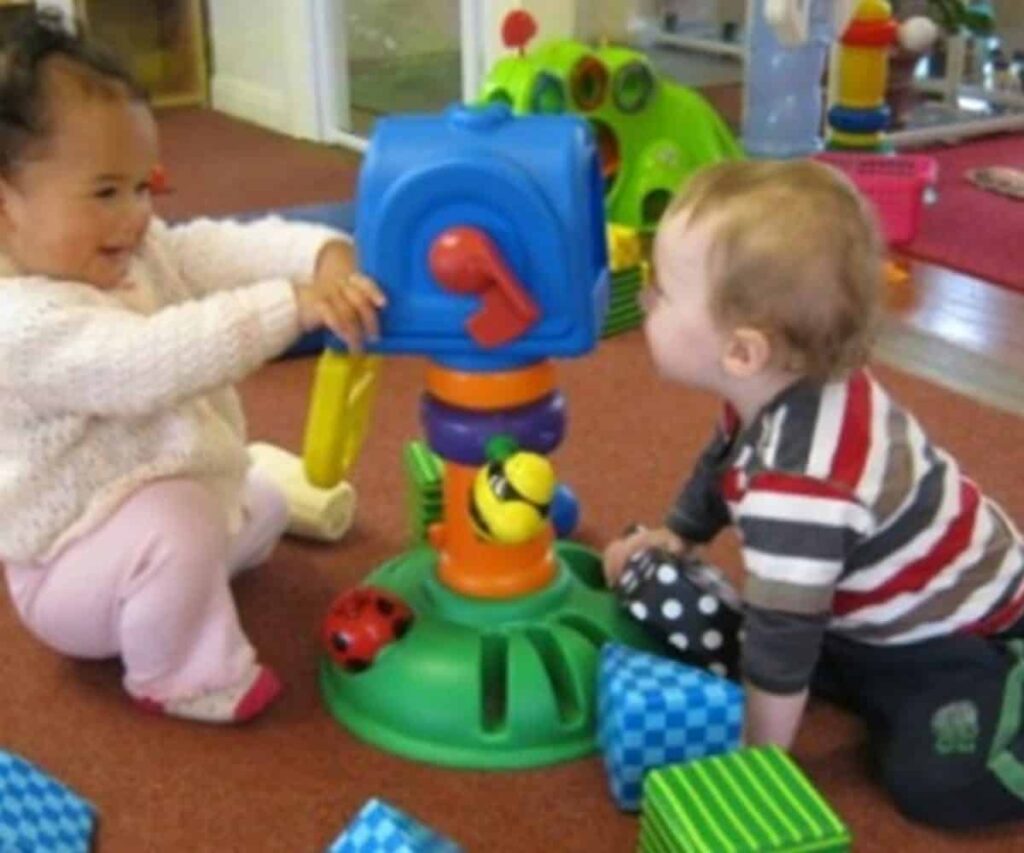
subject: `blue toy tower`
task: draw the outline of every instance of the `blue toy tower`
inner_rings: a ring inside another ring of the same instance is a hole
[[[513,117],[503,104],[477,108],[455,106],[441,115],[395,117],[379,121],[359,179],[356,236],[361,265],[388,293],[377,353],[415,353],[431,358],[420,412],[427,442],[444,461],[443,518],[429,530],[428,543],[400,555],[371,573],[361,588],[342,595],[327,617],[321,681],[325,699],[335,717],[361,737],[390,750],[434,763],[478,767],[523,767],[575,757],[593,750],[595,674],[601,645],[610,638],[646,646],[641,632],[621,615],[604,585],[598,556],[573,543],[556,541],[545,505],[552,476],[546,457],[565,435],[565,400],[557,388],[552,357],[584,356],[598,341],[608,297],[602,184],[595,145],[587,122],[572,116]],[[333,340],[318,369],[304,452],[307,474],[318,486],[336,483],[351,457],[352,409],[360,384],[339,340]],[[351,649],[383,631],[386,641],[356,660]],[[367,606],[388,611],[392,627],[378,628],[380,613],[366,614]]]

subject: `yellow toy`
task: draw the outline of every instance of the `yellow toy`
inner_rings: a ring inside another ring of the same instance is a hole
[[[247,448],[253,466],[276,484],[285,496],[289,511],[288,533],[320,541],[336,542],[344,536],[352,524],[356,503],[355,489],[343,479],[357,457],[365,438],[377,383],[379,356],[353,356],[328,349],[320,356],[315,377],[313,401],[307,421],[302,458],[271,444],[255,443]]]
[[[547,458],[537,453],[518,451],[502,459],[495,459],[479,469],[474,481],[468,508],[473,528],[483,539],[511,545],[527,542],[536,536],[547,522],[550,506],[557,484],[555,472]]]
[[[614,223],[608,223],[607,228],[609,263],[609,268],[613,273],[638,266],[645,260],[644,244],[639,231],[630,227]]]
[[[322,488],[312,484],[305,477],[301,458],[279,447],[264,443],[252,443],[247,449],[254,468],[276,484],[285,496],[289,512],[288,533],[320,541],[335,542],[341,539],[349,529],[355,514],[356,496],[354,488],[347,482],[341,481],[329,488]]]
[[[897,44],[915,52],[927,49],[939,34],[935,25],[925,18],[911,18],[898,27],[888,0],[860,0],[833,54],[830,77],[830,103],[827,142],[829,149],[866,152],[887,150],[888,146],[884,133],[890,123],[890,111],[885,102],[890,48]]]
[[[323,352],[317,366],[311,407],[307,421],[303,449],[306,477],[315,486],[330,488],[342,480],[357,457],[365,438],[376,389],[380,360],[378,356],[355,356],[329,349]]]

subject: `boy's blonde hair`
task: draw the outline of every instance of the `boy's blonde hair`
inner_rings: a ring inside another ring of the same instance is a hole
[[[863,364],[867,359],[878,313],[883,267],[882,246],[872,213],[850,182],[836,170],[812,161],[731,161],[712,166],[694,176],[669,205],[664,220],[686,213],[689,227],[703,220],[713,222],[710,268],[710,313],[723,327],[752,326],[767,334],[780,355],[777,365],[819,379],[834,377]]]

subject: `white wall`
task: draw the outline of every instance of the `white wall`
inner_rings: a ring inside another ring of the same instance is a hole
[[[501,24],[508,11],[521,8],[528,10],[538,22],[538,39],[572,36],[575,29],[577,0],[463,0],[460,4],[462,11],[461,27],[464,47],[462,58],[463,76],[463,98],[468,101],[476,97],[487,73],[496,61],[508,53],[501,39]]]
[[[211,96],[213,108],[295,136],[314,138],[319,132],[313,69],[312,28],[308,4],[289,0],[208,0],[210,33],[213,63],[211,82]]]
[[[486,2],[484,19],[485,69],[489,69],[497,60],[508,53],[509,49],[504,46],[501,39],[501,24],[506,14],[513,9],[525,9],[535,18],[538,28],[538,40],[571,36],[574,32],[576,19],[576,3],[570,0],[491,0]]]
[[[506,14],[513,9],[525,9],[536,19],[538,30],[537,41],[559,38],[574,38],[587,42],[595,43],[603,40],[622,41],[626,39],[631,17],[636,15],[653,13],[650,7],[657,7],[655,0],[483,0],[483,55],[481,61],[481,78],[497,60],[509,53],[501,40],[501,24]]]
[[[487,12],[486,33],[486,56],[492,62],[509,52],[502,44],[500,36],[501,22],[508,11],[518,8],[526,9],[537,21],[539,41],[573,37],[583,41],[596,42],[603,40],[620,41],[626,39],[631,17],[641,14],[655,14],[659,3],[654,0],[484,0]]]

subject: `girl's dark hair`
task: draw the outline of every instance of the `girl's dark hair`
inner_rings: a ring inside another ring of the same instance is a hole
[[[79,71],[84,90],[124,95],[133,100],[147,101],[147,93],[117,59],[104,49],[69,31],[59,10],[48,8],[28,15],[13,27],[0,50],[0,175],[7,177],[14,172],[31,144],[47,137],[51,130],[44,76],[46,61],[57,56],[67,61]]]

